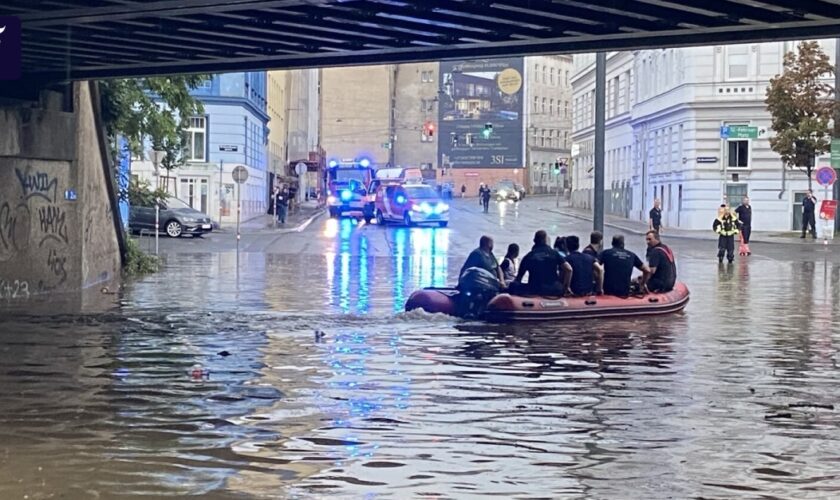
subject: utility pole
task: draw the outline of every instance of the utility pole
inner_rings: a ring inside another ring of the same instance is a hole
[[[835,39],[835,72],[834,93],[835,99],[834,122],[833,139],[840,139],[840,37]],[[833,199],[836,200],[840,199],[840,183],[836,181],[833,185]],[[835,217],[835,231],[840,230],[840,218]],[[835,171],[840,175],[840,169],[835,168]]]
[[[389,141],[388,162],[390,167],[393,168],[396,166],[395,159],[396,125],[396,102],[397,80],[399,65],[395,64],[391,66],[389,78],[389,130],[388,143]]]
[[[596,78],[595,91],[595,116],[594,171],[593,230],[604,232],[604,221],[605,153],[605,92],[606,70],[606,52],[597,52],[596,57],[596,63],[595,74]]]

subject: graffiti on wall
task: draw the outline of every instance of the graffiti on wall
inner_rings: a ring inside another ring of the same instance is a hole
[[[22,169],[15,167],[14,188],[18,190],[17,201],[3,201],[0,205],[0,263],[9,262],[11,267],[0,280],[0,299],[6,300],[27,299],[33,294],[57,289],[67,281],[70,265],[68,257],[69,234],[71,221],[64,206],[58,201],[61,181],[57,176],[29,165]],[[15,266],[11,264],[18,258],[28,265]],[[16,266],[22,270],[19,275],[11,275]],[[25,275],[27,272],[38,274],[37,278]]]

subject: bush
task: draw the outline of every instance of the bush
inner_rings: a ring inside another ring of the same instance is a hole
[[[123,271],[126,276],[140,276],[153,273],[158,271],[160,267],[160,259],[156,256],[144,253],[140,248],[138,241],[132,238],[126,238],[126,264]]]

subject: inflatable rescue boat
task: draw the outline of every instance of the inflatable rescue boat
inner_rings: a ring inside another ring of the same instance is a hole
[[[520,296],[501,293],[489,301],[484,312],[483,319],[496,322],[519,321],[536,321],[570,319],[588,319],[608,317],[625,317],[658,315],[674,313],[685,308],[689,300],[689,291],[684,283],[677,282],[673,290],[665,293],[654,293],[624,298],[606,295],[582,297],[556,297]],[[441,313],[456,316],[459,291],[453,288],[427,288],[412,293],[405,305],[406,311],[420,309],[432,313]]]

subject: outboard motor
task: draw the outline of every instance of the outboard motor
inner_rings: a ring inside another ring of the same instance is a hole
[[[465,270],[459,279],[458,286],[459,294],[457,298],[457,315],[462,318],[473,319],[481,317],[489,301],[499,293],[501,289],[501,284],[496,276],[492,273],[484,269],[476,267],[472,267]]]

